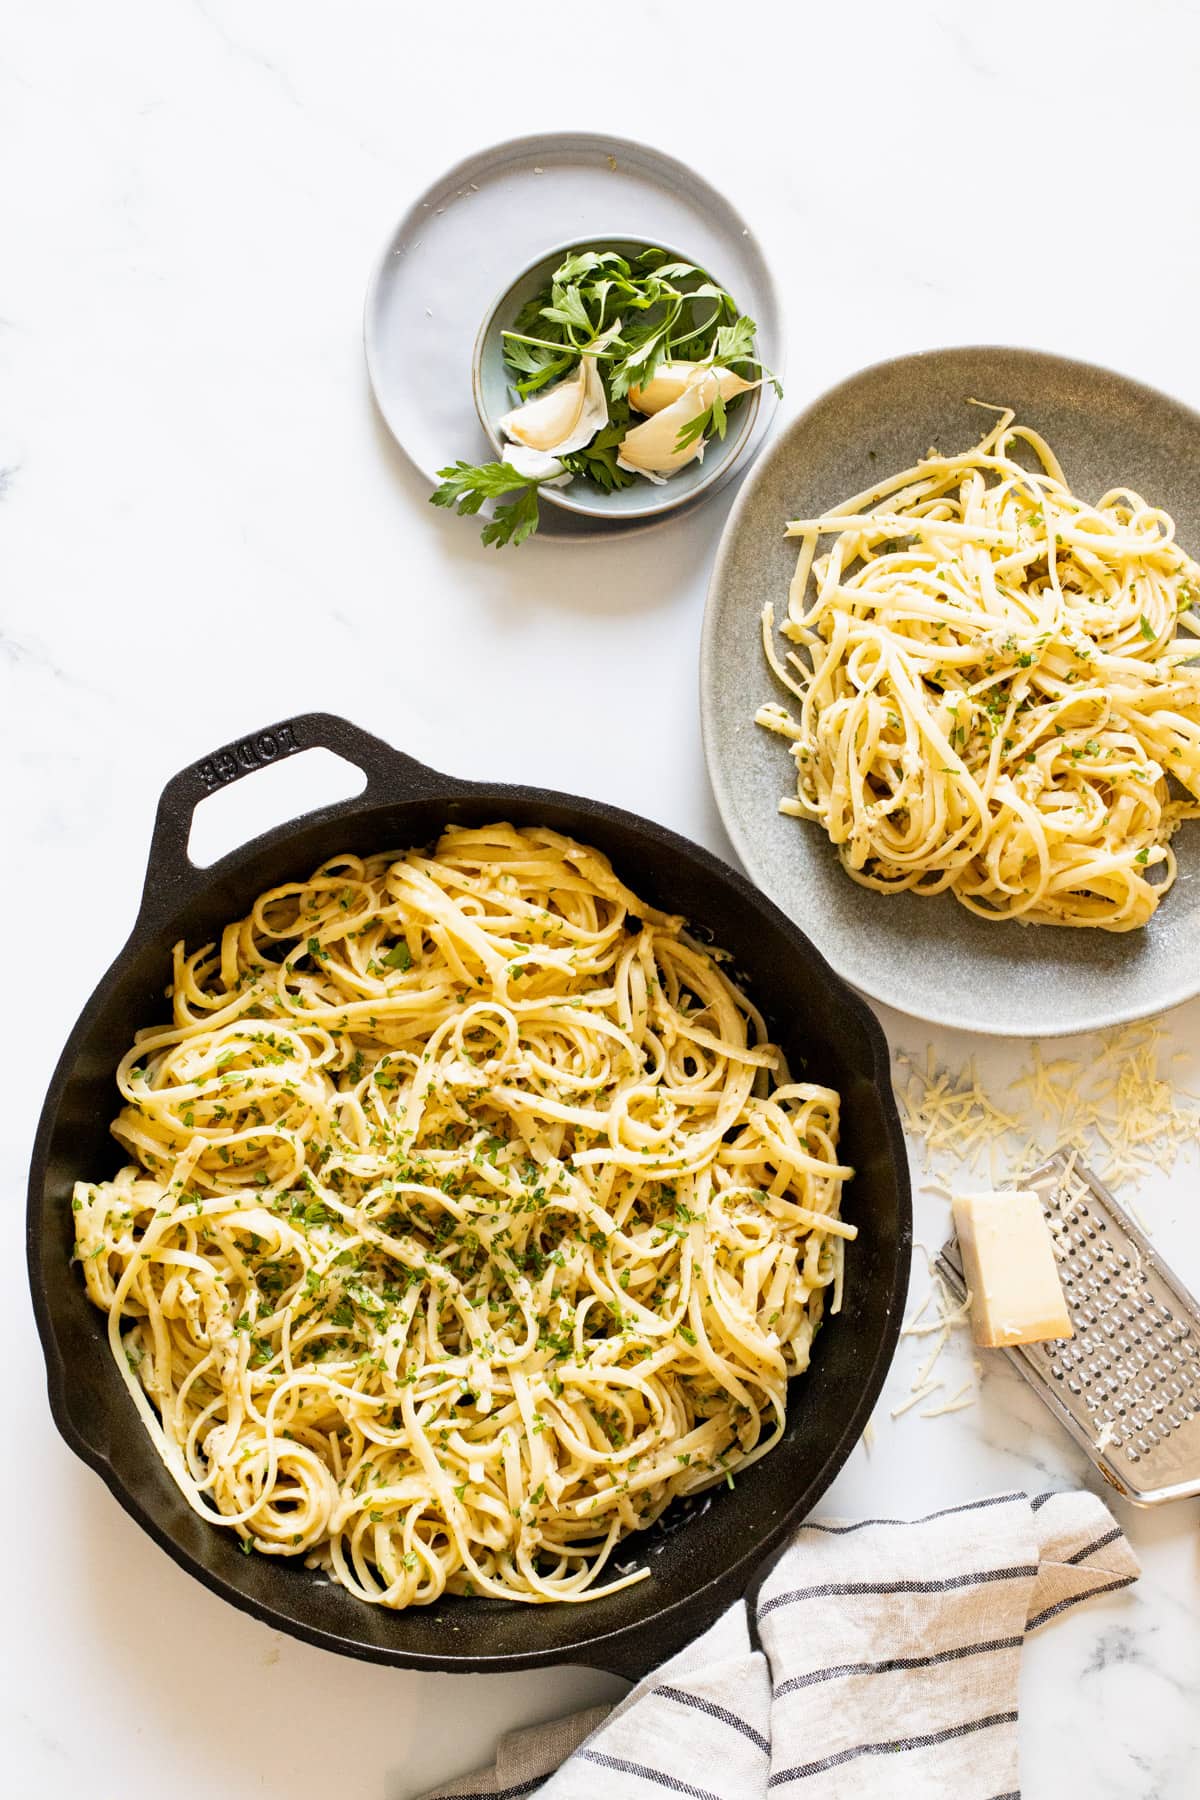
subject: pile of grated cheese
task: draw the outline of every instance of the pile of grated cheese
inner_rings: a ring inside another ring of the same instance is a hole
[[[905,1050],[895,1051],[896,1073],[894,1089],[906,1135],[919,1141],[926,1170],[951,1165],[977,1174],[985,1150],[994,1173],[996,1148],[1022,1131],[1019,1119],[998,1109],[980,1082],[973,1057],[955,1073],[939,1065],[931,1044],[922,1063]]]
[[[1181,1155],[1194,1151],[1200,1141],[1200,1099],[1172,1079],[1172,1067],[1184,1053],[1171,1054],[1163,1027],[1153,1019],[1119,1027],[1091,1038],[1082,1054],[1046,1054],[1036,1039],[1032,1044],[1032,1065],[1010,1083],[1003,1107],[981,1082],[973,1059],[955,1072],[940,1066],[931,1047],[922,1061],[902,1049],[897,1051],[895,1089],[906,1133],[921,1146],[925,1168],[936,1174],[986,1173],[994,1186],[1015,1183],[1062,1145],[1074,1146],[1105,1183],[1139,1185],[1156,1172],[1170,1172]]]

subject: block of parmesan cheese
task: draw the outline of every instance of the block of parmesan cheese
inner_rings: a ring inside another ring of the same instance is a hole
[[[998,1347],[1075,1336],[1058,1272],[1050,1231],[1038,1196],[1032,1190],[954,1195],[952,1208],[965,1279],[972,1296],[971,1312],[974,1342],[981,1347]]]

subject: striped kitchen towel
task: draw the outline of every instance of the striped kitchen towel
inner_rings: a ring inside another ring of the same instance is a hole
[[[1018,1800],[1017,1699],[1020,1652],[1026,1636],[1080,1602],[1132,1584],[1140,1570],[1125,1537],[1100,1500],[1086,1491],[1036,1495],[1014,1493],[973,1501],[915,1520],[810,1521],[800,1528],[758,1592],[756,1620],[760,1649],[752,1644],[745,1604],[740,1602],[695,1642],[635,1686],[620,1704],[516,1732],[501,1740],[493,1768],[437,1788],[426,1800],[632,1800],[667,1794],[708,1800],[896,1800],[900,1796],[953,1800]]]

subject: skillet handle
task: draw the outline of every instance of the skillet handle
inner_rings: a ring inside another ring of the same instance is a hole
[[[368,777],[365,794],[320,810],[324,816],[334,817],[342,810],[350,811],[369,801],[433,798],[459,786],[339,715],[313,712],[275,723],[224,746],[170,778],[160,796],[152,835],[142,900],[143,913],[168,893],[173,901],[185,900],[208,876],[189,859],[188,848],[193,815],[198,802],[261,768],[308,748],[326,748],[358,767]]]

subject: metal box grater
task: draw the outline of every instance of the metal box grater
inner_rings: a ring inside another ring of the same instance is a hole
[[[1164,1263],[1144,1234],[1073,1151],[1061,1149],[1019,1184],[1038,1193],[1055,1239],[1059,1273],[1076,1337],[1010,1347],[1003,1350],[1116,1491],[1132,1502],[1147,1506],[1200,1494],[1200,1307]],[[934,1261],[958,1301],[966,1294],[957,1241],[951,1238]]]

